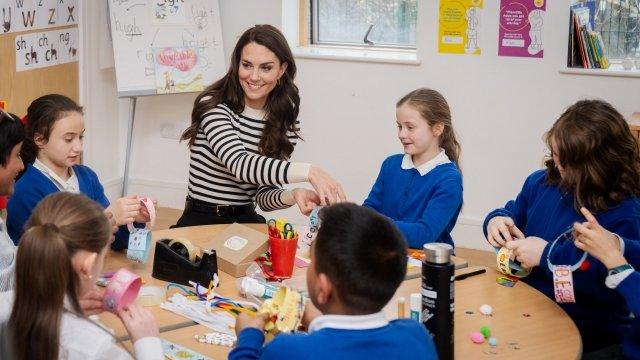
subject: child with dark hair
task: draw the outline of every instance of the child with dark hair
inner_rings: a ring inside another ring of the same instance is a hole
[[[561,115],[546,135],[546,141],[552,156],[546,163],[546,169],[534,172],[527,178],[519,195],[504,206],[489,213],[484,222],[484,231],[490,244],[496,247],[507,246],[525,267],[532,269],[532,273],[523,280],[552,299],[555,297],[553,265],[568,265],[577,267],[573,273],[574,303],[567,302],[559,304],[575,322],[581,334],[585,357],[611,354],[619,351],[623,336],[631,320],[623,296],[603,284],[608,271],[604,264],[591,256],[577,268],[584,253],[570,241],[559,240],[552,245],[562,234],[569,233],[574,223],[585,221],[579,209],[585,207],[593,211],[598,222],[604,227],[626,239],[622,248],[627,259],[638,259],[640,248],[636,239],[640,239],[640,156],[637,149],[637,143],[622,115],[612,105],[600,100],[582,100],[571,106]]]
[[[404,279],[407,263],[406,246],[401,234],[390,220],[370,209],[349,203],[343,203],[323,208],[320,213],[322,224],[311,250],[312,263],[307,272],[307,286],[311,302],[323,315],[313,318],[308,326],[309,334],[280,335],[263,348],[265,316],[239,315],[236,324],[239,345],[229,354],[229,359],[297,359],[318,358],[319,354],[324,358],[375,359],[394,359],[417,357],[429,359],[437,359],[433,343],[424,326],[416,321],[407,319],[388,321],[382,311]],[[308,305],[306,317],[310,318]]]
[[[24,166],[20,156],[22,144],[25,138],[25,131],[18,117],[0,110],[0,196],[9,196],[14,192],[15,180],[18,175],[24,168]],[[9,236],[3,220],[0,217],[0,292],[6,291],[12,289],[14,284],[14,273],[16,248]]]
[[[28,108],[27,114],[28,120],[26,137],[22,151],[22,157],[26,165],[26,170],[16,184],[17,193],[9,200],[7,224],[9,233],[16,244],[23,232],[25,223],[38,202],[48,195],[59,191],[84,194],[104,207],[106,212],[111,213],[120,229],[116,234],[116,239],[112,245],[112,249],[117,250],[127,248],[129,233],[125,224],[130,223],[143,223],[149,221],[149,215],[145,207],[141,207],[135,196],[122,197],[110,204],[104,193],[104,189],[95,172],[88,167],[80,164],[80,160],[83,149],[84,128],[83,109],[70,98],[57,94],[49,94],[34,100]]]

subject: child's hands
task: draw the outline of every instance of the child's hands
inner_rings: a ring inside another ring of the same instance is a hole
[[[154,317],[148,310],[133,304],[131,304],[125,309],[121,310],[118,314],[129,334],[133,343],[145,337],[159,337],[159,332]]]
[[[304,311],[303,316],[301,320],[301,326],[305,328],[303,329],[308,329],[309,326],[312,321],[317,317],[322,315],[322,312],[316,308],[310,300],[307,300]]]
[[[267,313],[257,314],[254,316],[244,313],[240,313],[236,320],[235,331],[238,336],[244,329],[249,328],[255,328],[264,331],[265,325],[269,317]]]
[[[521,230],[515,225],[514,221],[510,217],[500,216],[496,216],[489,221],[487,228],[487,239],[490,244],[495,247],[502,247],[509,241],[516,239],[524,239],[525,237]]]
[[[506,242],[505,247],[512,250],[515,257],[525,268],[532,268],[540,265],[541,256],[547,243],[545,240],[538,237],[531,236],[523,239],[518,239]]]
[[[99,314],[103,312],[102,301],[103,303],[103,293],[96,287],[82,295],[79,299],[79,304],[81,309],[86,316]]]
[[[607,230],[600,225],[595,218],[586,208],[582,207],[581,211],[588,222],[574,224],[574,230],[575,246],[587,252],[600,261],[609,269],[628,263],[627,262],[620,250],[620,242],[616,235]]]
[[[150,215],[149,211],[146,206],[142,205],[140,205],[140,209],[138,215],[136,216],[134,221],[140,223],[146,223],[150,221]],[[152,201],[154,208],[157,208],[157,200],[152,199]],[[140,204],[143,201],[139,201]]]
[[[140,212],[140,205],[138,201],[136,195],[132,196],[124,197],[118,199],[108,207],[105,211],[112,213],[116,223],[119,226],[124,225],[129,223],[133,223]]]
[[[309,215],[313,208],[321,203],[320,198],[315,191],[302,188],[297,188],[292,190],[293,199],[299,208],[301,213],[305,215]]]

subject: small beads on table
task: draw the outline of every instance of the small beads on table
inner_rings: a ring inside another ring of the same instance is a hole
[[[196,340],[201,343],[205,343],[213,345],[217,345],[229,347],[232,347],[237,339],[236,336],[222,333],[218,332],[214,332],[201,335],[195,335]]]

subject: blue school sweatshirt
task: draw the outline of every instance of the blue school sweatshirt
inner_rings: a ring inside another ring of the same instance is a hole
[[[401,169],[404,154],[399,154],[388,157],[383,163],[380,172],[363,206],[369,207],[390,218],[402,232],[410,248],[422,249],[425,243],[441,242],[455,245],[450,233],[455,225],[462,206],[463,196],[462,176],[455,163],[451,162],[437,166],[422,177],[417,169]]]
[[[263,332],[255,328],[246,328],[239,334],[236,347],[229,355],[228,360],[251,359],[277,360],[288,359],[316,359],[320,360],[335,359],[367,360],[380,359],[437,359],[436,351],[433,343],[424,326],[414,320],[404,319],[392,321],[385,327],[363,330],[352,330],[325,328],[307,334],[299,333],[278,335],[263,348],[264,336]]]
[[[16,183],[14,193],[9,200],[7,207],[7,228],[10,236],[17,246],[24,229],[25,225],[33,210],[38,203],[49,194],[55,193],[60,191],[52,181],[45,175],[31,164],[28,164],[25,172]],[[88,167],[81,165],[74,165],[73,169],[78,179],[79,187],[81,193],[100,204],[104,208],[109,207],[109,202],[104,193],[104,188],[100,183],[96,174]],[[119,250],[128,248],[128,242],[129,232],[126,226],[120,226],[116,234],[115,240],[110,247],[114,250]]]
[[[631,329],[626,333],[624,341],[623,350],[624,356],[630,359],[640,359],[640,272],[635,271],[622,281],[616,288],[616,289],[625,299],[630,310],[635,316]]]
[[[546,182],[546,170],[538,170],[528,177],[516,199],[508,202],[505,207],[494,210],[485,219],[483,229],[486,237],[488,223],[494,216],[503,216],[510,217],[526,236],[540,237],[548,242],[541,257],[540,266],[533,269],[530,275],[522,280],[555,301],[553,286],[553,275],[547,264],[548,256],[553,265],[574,265],[584,253],[575,247],[572,241],[558,241],[550,255],[549,251],[552,243],[558,236],[572,228],[573,223],[586,221],[582,215],[574,209],[574,198],[572,194]],[[562,303],[558,304],[572,319],[580,331],[585,353],[615,344],[622,344],[623,334],[629,329],[631,320],[625,300],[619,293],[606,287],[605,280],[608,272],[605,266],[593,257],[587,256],[588,268],[583,270],[579,269],[573,272],[574,288],[576,303]],[[618,234],[625,239],[640,239],[640,199],[632,196],[606,211],[594,214],[599,223],[605,228]],[[640,242],[636,240],[626,240],[624,256],[635,268],[640,264]]]

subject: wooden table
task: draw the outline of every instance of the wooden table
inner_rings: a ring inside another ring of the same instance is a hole
[[[512,288],[503,287],[495,282],[498,273],[492,269],[487,269],[487,273],[458,281],[455,285],[455,357],[459,359],[533,359],[537,358],[558,359],[580,359],[582,352],[581,339],[578,330],[571,320],[557,304],[525,283],[519,282]],[[199,343],[195,340],[194,335],[207,333],[212,331],[201,324],[162,333],[160,337],[216,359],[226,358],[231,349],[226,347]],[[421,279],[411,279],[403,282],[394,296],[384,309],[388,319],[397,319],[397,297],[405,297],[408,311],[410,293],[420,292]],[[485,325],[489,327],[493,336],[498,340],[498,344],[494,349],[487,344],[473,344],[470,340],[470,334]],[[479,314],[479,307],[485,303],[493,306],[493,313],[490,317]],[[479,267],[473,267],[457,271],[456,275],[475,270]],[[125,342],[124,346],[131,351],[131,342]]]
[[[557,304],[526,284],[520,282],[512,289],[495,284],[496,270],[488,269],[486,274],[475,276],[456,282],[455,349],[457,358],[514,358],[579,358],[581,354],[581,341],[577,328]],[[204,334],[212,330],[156,306],[150,308],[160,328],[162,338],[192,349],[217,359],[225,358],[230,349],[224,347],[198,343],[193,336],[197,334]],[[209,241],[215,233],[224,229],[225,224],[153,231],[153,242],[163,238],[187,238],[196,246],[201,246]],[[105,271],[113,271],[125,267],[143,276],[147,283],[162,285],[167,283],[152,278],[153,248],[146,264],[138,264],[127,260],[123,253],[110,253],[106,260]],[[397,297],[405,296],[408,311],[410,293],[420,292],[421,279],[415,278],[404,281],[385,309],[389,319],[397,318]],[[500,344],[494,350],[486,344],[476,345],[469,340],[469,334],[484,325],[489,326]],[[220,283],[218,291],[221,295],[235,298],[239,297],[235,283],[235,278],[219,271]],[[100,316],[103,323],[114,329],[117,337],[127,336],[123,324],[114,316],[106,313]],[[306,268],[294,268],[294,276],[287,282],[292,286],[302,288],[306,286]],[[494,307],[494,315],[490,317],[480,315],[478,309],[484,302]],[[247,225],[266,234],[266,226],[262,224]],[[420,269],[409,269],[407,278],[419,276]],[[466,261],[457,259],[455,267],[466,266]],[[130,349],[132,344],[126,340],[123,345]],[[462,273],[476,269],[470,268],[456,271]]]
[[[105,260],[104,272],[114,271],[120,268],[126,268],[143,277],[145,284],[164,286],[168,283],[152,277],[154,249],[156,241],[165,238],[182,238],[190,240],[194,245],[202,247],[210,241],[214,234],[225,229],[229,225],[211,225],[152,231],[152,245],[147,262],[143,264],[133,262],[127,259],[124,252],[109,252]],[[192,321],[156,306],[150,308],[154,315],[161,332],[194,325]],[[221,294],[235,298],[239,296],[236,287],[236,278],[219,270],[220,285],[217,291]],[[105,325],[114,330],[117,339],[127,339],[127,332],[121,322],[116,316],[109,313],[105,313],[100,316],[100,321]],[[286,283],[290,284],[301,281],[304,285],[306,275],[306,268],[294,267],[293,277]],[[420,276],[421,268],[410,268],[407,273],[407,278],[415,278]],[[265,224],[246,224],[247,226],[259,231],[264,232],[266,237],[267,228]],[[463,259],[453,257],[456,268],[462,268],[467,266],[467,262]]]

